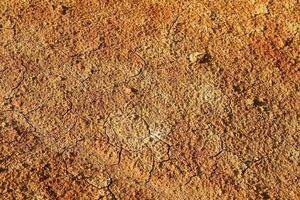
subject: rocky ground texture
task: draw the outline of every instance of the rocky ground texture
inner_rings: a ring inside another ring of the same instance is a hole
[[[182,200],[215,199],[299,199],[300,173],[300,143],[300,2],[296,0],[198,0],[181,1],[175,0],[0,0],[0,200],[17,199],[89,200],[108,199],[178,199]]]

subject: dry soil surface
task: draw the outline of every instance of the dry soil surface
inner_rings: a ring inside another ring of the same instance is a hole
[[[299,199],[300,173],[299,167],[300,113],[300,1],[294,0],[135,0],[0,0],[0,199],[66,200],[135,199],[184,200],[229,199]]]

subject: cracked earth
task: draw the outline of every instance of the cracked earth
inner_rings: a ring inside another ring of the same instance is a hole
[[[300,127],[300,2],[296,0],[252,0],[246,1],[224,0],[217,1],[205,0],[198,1],[120,0],[57,0],[0,0],[0,199],[70,200],[85,199],[89,200],[112,199],[178,199],[182,200],[231,199],[299,199],[300,173],[299,165],[300,161],[299,145]]]

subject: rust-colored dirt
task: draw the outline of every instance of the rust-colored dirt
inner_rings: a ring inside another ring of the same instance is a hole
[[[299,199],[300,125],[300,2],[296,0],[251,0],[247,1],[229,0],[214,1],[210,0],[189,1],[165,0],[62,0],[58,1],[42,0],[0,0],[0,200],[17,199],[89,200],[108,199],[178,199],[182,200],[221,199]]]

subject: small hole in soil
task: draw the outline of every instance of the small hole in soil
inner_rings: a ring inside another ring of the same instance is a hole
[[[271,198],[267,192],[263,192],[261,195],[264,200],[270,199]]]
[[[63,15],[67,14],[67,12],[70,8],[71,7],[63,6],[62,7],[62,13]]]
[[[237,93],[241,93],[242,90],[241,89],[238,85],[234,85],[233,87],[233,91]]]
[[[212,57],[207,51],[201,59],[199,59],[199,63],[210,63],[212,59]]]
[[[292,45],[293,41],[293,38],[288,38],[285,42],[285,46],[287,47]]]
[[[259,107],[264,106],[268,103],[264,101],[259,99],[259,98],[256,97],[253,101],[253,106],[255,107]]]
[[[132,93],[136,95],[137,93],[138,95],[138,90],[134,88],[131,88]]]

